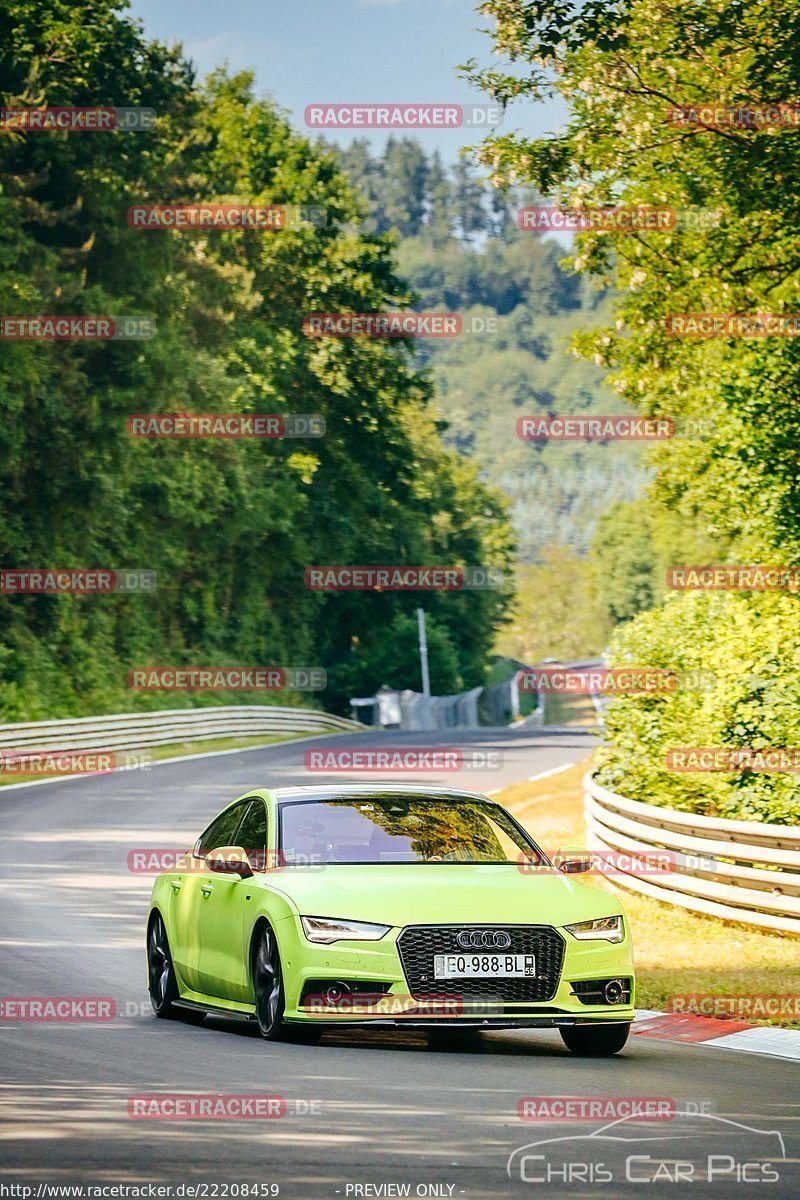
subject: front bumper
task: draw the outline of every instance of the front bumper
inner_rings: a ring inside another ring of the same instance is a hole
[[[401,935],[420,926],[393,929],[377,942],[342,941],[326,946],[305,940],[299,922],[289,917],[282,925],[280,941],[284,969],[285,1021],[330,1026],[432,1028],[440,1027],[479,1028],[548,1027],[594,1023],[630,1023],[634,1016],[634,977],[631,942],[627,927],[624,940],[616,945],[603,941],[579,941],[560,927],[502,926],[512,930],[548,929],[563,941],[563,956],[550,980],[526,999],[510,999],[509,994],[520,995],[520,989],[504,987],[501,979],[473,980],[463,996],[454,994],[459,982],[452,980],[419,987],[418,977],[410,983],[397,944]],[[577,984],[610,979],[625,981],[628,987],[622,1003],[611,1004],[592,994],[581,999],[573,987]],[[342,998],[333,1003],[326,1001],[323,983],[341,985]],[[442,925],[435,929],[462,928]]]

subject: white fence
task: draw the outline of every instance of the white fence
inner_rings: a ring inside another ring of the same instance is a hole
[[[169,710],[4,725],[0,726],[0,752],[57,749],[65,752],[81,750],[134,750],[160,745],[198,741],[215,738],[357,730],[364,728],[356,722],[316,710],[252,705]]]
[[[693,911],[768,930],[800,935],[800,826],[785,826],[705,817],[629,800],[600,786],[589,773],[585,778],[585,817],[591,849],[652,856],[660,850],[674,852],[674,870],[649,874],[616,872],[610,879],[619,886]]]

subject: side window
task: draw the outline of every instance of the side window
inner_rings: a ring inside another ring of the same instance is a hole
[[[252,802],[249,811],[245,817],[237,836],[237,845],[241,846],[247,853],[252,869],[257,870],[264,870],[266,865],[267,821],[266,806],[263,800],[256,797]]]
[[[211,823],[200,837],[194,851],[195,857],[204,857],[212,850],[220,847],[238,844],[235,840],[243,816],[249,802],[244,801],[224,811]]]

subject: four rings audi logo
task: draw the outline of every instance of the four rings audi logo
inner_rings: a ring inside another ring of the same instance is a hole
[[[462,930],[456,936],[457,945],[464,949],[507,949],[511,944],[511,935],[503,930]]]

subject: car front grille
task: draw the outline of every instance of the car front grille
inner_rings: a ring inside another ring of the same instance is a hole
[[[504,1002],[532,1002],[552,999],[558,989],[564,953],[564,941],[560,934],[550,926],[493,925],[489,926],[456,925],[452,926],[409,926],[404,929],[398,939],[397,946],[410,994],[414,996],[455,996],[470,1000],[495,998]],[[536,964],[536,976],[531,978],[507,978],[497,977],[437,980],[434,976],[434,954],[466,953],[456,942],[457,935],[465,930],[485,930],[505,931],[510,937],[511,943],[502,954],[534,954]]]

